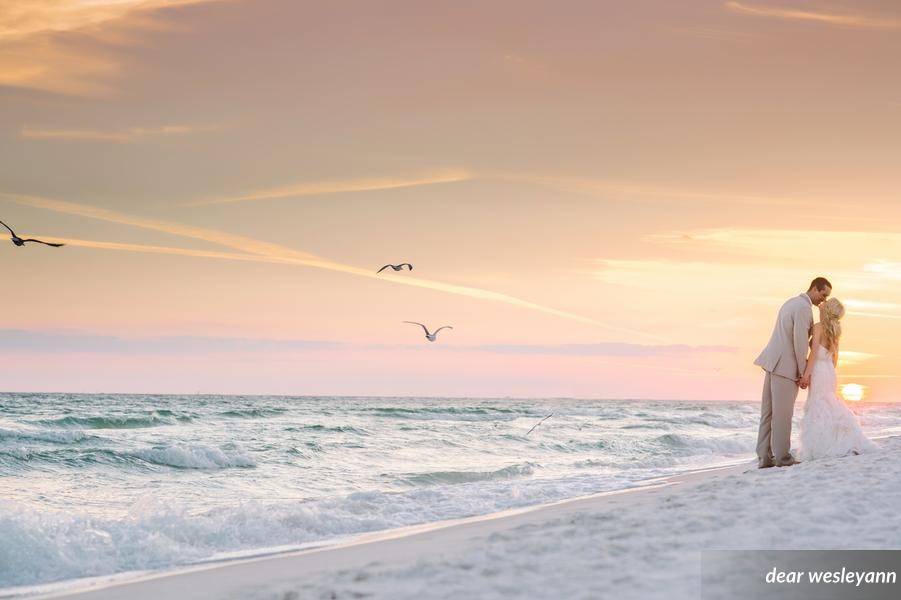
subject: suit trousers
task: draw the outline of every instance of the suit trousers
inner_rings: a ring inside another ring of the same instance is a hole
[[[790,452],[790,443],[794,405],[800,389],[795,381],[766,371],[763,389],[760,421],[757,448],[759,466],[782,466],[792,464],[793,458]]]

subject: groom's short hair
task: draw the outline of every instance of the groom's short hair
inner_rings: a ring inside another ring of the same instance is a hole
[[[822,291],[826,287],[832,288],[831,284],[826,278],[822,277],[817,277],[811,281],[808,291],[815,289]]]

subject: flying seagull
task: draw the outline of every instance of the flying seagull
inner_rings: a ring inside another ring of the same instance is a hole
[[[527,435],[528,435],[536,428],[542,423],[554,415],[554,413],[551,413],[543,418],[530,429],[526,434]]]
[[[46,242],[36,239],[31,238],[23,239],[16,235],[14,231],[7,225],[1,221],[0,222],[10,233],[13,244],[20,247],[25,245],[25,243],[30,242],[38,243],[54,247],[61,247],[65,244],[59,243],[52,243]]]
[[[432,333],[430,333],[427,327],[421,323],[416,322],[404,321],[404,323],[415,324],[420,326],[424,330],[426,337],[428,341],[432,342],[436,341],[438,332],[439,332],[443,329],[453,329],[453,326],[443,326],[439,328]]]
[[[405,266],[411,271],[413,270],[412,264],[408,263],[402,263],[397,265],[391,264],[386,264],[376,272],[380,273],[389,267],[395,271],[402,271]]]

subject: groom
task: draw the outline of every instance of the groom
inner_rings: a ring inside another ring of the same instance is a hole
[[[768,344],[754,363],[763,368],[766,373],[764,383],[757,449],[759,468],[789,466],[797,463],[790,451],[790,441],[793,411],[799,388],[806,389],[810,382],[801,377],[807,365],[808,346],[813,318],[811,307],[819,305],[828,298],[832,290],[831,282],[822,277],[817,277],[811,283],[808,291],[786,301],[779,311],[773,332]]]

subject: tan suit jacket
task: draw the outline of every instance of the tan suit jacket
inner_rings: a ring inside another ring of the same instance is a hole
[[[811,327],[813,322],[812,311],[812,303],[805,292],[784,302],[779,311],[774,329],[769,342],[754,363],[768,372],[793,380],[799,379],[806,367]]]

